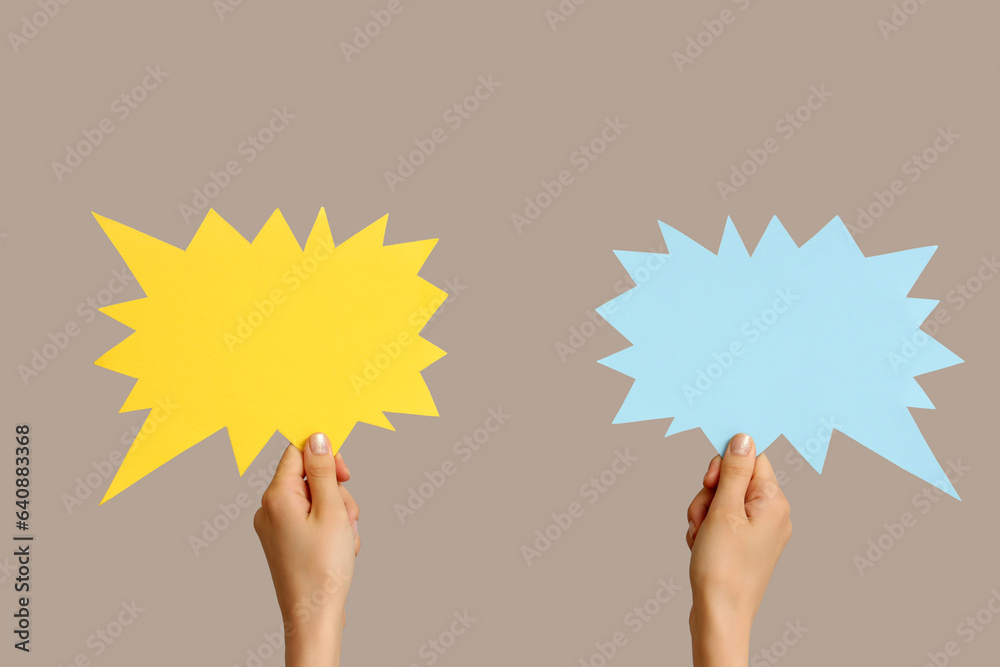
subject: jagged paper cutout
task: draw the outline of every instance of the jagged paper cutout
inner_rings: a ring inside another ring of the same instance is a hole
[[[300,449],[311,432],[326,432],[336,451],[358,421],[393,430],[385,412],[437,416],[436,406],[419,372],[445,354],[418,334],[447,294],[417,275],[437,239],[383,246],[387,215],[335,247],[325,212],[322,208],[303,250],[277,209],[251,243],[211,209],[185,251],[95,213],[96,218],[146,293],[146,297],[101,308],[102,312],[136,330],[94,363],[138,379],[120,412],[153,408],[124,459],[102,503],[218,430],[227,428],[241,476],[277,429]]]
[[[838,216],[799,248],[775,216],[751,256],[729,219],[717,255],[660,221],[669,254],[615,251],[637,286],[596,309],[633,345],[600,361],[635,380],[614,422],[619,423],[673,417],[666,436],[700,427],[720,454],[737,431],[752,434],[760,452],[782,434],[818,472],[822,471],[833,429],[840,431],[904,469],[958,498],[957,493],[928,446],[907,408],[934,408],[914,377],[963,361],[918,327],[939,301],[906,297],[937,247],[865,257]]]

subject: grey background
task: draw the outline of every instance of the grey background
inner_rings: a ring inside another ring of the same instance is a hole
[[[450,279],[463,287],[424,334],[449,354],[425,372],[441,417],[394,416],[397,432],[359,426],[342,449],[353,473],[364,544],[349,602],[343,664],[427,665],[420,646],[448,628],[453,612],[467,610],[478,620],[435,665],[580,664],[621,629],[630,639],[611,661],[616,665],[689,664],[686,509],[713,451],[698,430],[663,440],[668,421],[611,426],[630,381],[594,362],[625,345],[609,326],[600,326],[564,364],[555,350],[625,283],[612,250],[659,246],[658,218],[714,249],[730,214],[751,248],[774,213],[801,244],[838,213],[849,223],[897,178],[907,190],[857,241],[867,255],[927,245],[941,246],[911,294],[941,300],[938,339],[968,362],[921,378],[937,409],[914,412],[937,457],[971,467],[956,484],[964,502],[914,503],[925,484],[837,433],[822,477],[787,461],[795,452],[781,439],[769,450],[792,504],[795,530],[754,625],[751,655],[771,647],[796,620],[810,630],[780,659],[790,665],[921,664],[951,640],[961,648],[950,664],[985,665],[1000,647],[1000,623],[986,626],[967,643],[956,626],[984,607],[1000,580],[996,533],[995,437],[997,280],[958,307],[946,298],[995,253],[997,5],[984,2],[926,3],[885,40],[877,23],[893,13],[891,2],[800,3],[791,0],[699,3],[588,2],[552,30],[545,16],[558,2],[402,2],[403,9],[349,64],[339,48],[387,2],[322,4],[246,1],[221,16],[209,1],[172,3],[70,2],[16,52],[8,40],[0,64],[5,87],[0,267],[4,298],[2,423],[10,444],[19,421],[33,428],[33,651],[29,657],[3,645],[3,664],[69,664],[81,653],[99,665],[245,665],[280,619],[248,509],[198,556],[188,541],[242,491],[254,496],[284,444],[277,436],[240,479],[224,432],[193,448],[104,506],[96,505],[108,482],[70,513],[62,499],[115,451],[123,452],[144,413],[116,413],[133,382],[92,364],[128,331],[103,315],[88,323],[77,308],[100,295],[123,263],[90,214],[92,210],[183,247],[195,233],[177,209],[233,158],[243,167],[211,205],[249,238],[280,207],[301,241],[323,205],[339,242],[388,211],[388,242],[441,238],[422,275],[441,287]],[[579,496],[579,487],[627,449],[640,460],[529,568],[518,550]],[[804,103],[813,84],[834,94],[735,195],[723,202],[715,183],[775,132],[775,122]],[[595,136],[609,116],[629,126],[532,225],[518,233],[510,219]],[[392,508],[448,458],[459,471],[403,526]],[[449,138],[393,193],[383,175],[438,126]],[[116,129],[60,183],[51,165],[107,116]],[[16,369],[71,321],[81,332],[26,387]],[[469,462],[458,462],[451,445],[482,426],[491,407],[513,415]],[[637,635],[624,625],[625,614],[654,595],[662,577],[683,588]],[[736,19],[681,72],[671,56],[728,7]],[[238,153],[239,142],[266,125],[275,106],[296,116],[251,163]],[[949,125],[961,138],[913,183],[902,166]],[[906,511],[917,521],[863,577],[854,562]],[[502,85],[456,130],[441,115],[491,74]],[[133,600],[145,610],[99,657],[87,639]],[[110,105],[140,82],[148,65],[170,74],[123,120]],[[18,33],[39,5],[19,0],[4,5],[3,31]],[[13,451],[0,457],[5,503],[12,502]],[[10,624],[12,576],[1,570],[0,608]],[[115,300],[142,296],[134,281]]]

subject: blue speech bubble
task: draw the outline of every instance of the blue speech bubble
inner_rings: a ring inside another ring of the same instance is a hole
[[[929,247],[865,257],[838,216],[799,248],[775,216],[751,256],[729,219],[717,255],[660,221],[669,254],[615,251],[636,286],[596,310],[633,345],[599,362],[635,379],[614,424],[673,417],[666,436],[699,427],[721,455],[732,435],[743,431],[754,437],[759,454],[781,434],[821,473],[833,430],[841,432],[907,471],[959,498],[916,425],[908,408],[934,408],[914,377],[963,362],[919,327],[939,301],[906,297],[937,247]]]

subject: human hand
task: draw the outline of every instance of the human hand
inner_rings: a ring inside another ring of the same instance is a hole
[[[353,578],[355,558],[361,548],[357,528],[359,507],[342,483],[350,479],[350,473],[341,456],[332,457],[329,439],[320,433],[312,435],[302,451],[290,444],[280,461],[270,485],[262,497],[262,505],[254,517],[254,526],[266,556],[284,622],[286,641],[286,664],[290,667],[309,664],[338,665],[347,591]]]
[[[776,480],[774,471],[765,454],[755,458],[755,444],[747,434],[737,434],[730,442],[724,457],[717,456],[711,461],[703,482],[704,487],[696,496],[688,509],[689,528],[686,540],[692,551],[690,570],[693,598],[690,620],[695,666],[699,667],[719,665],[746,665],[748,660],[750,629],[774,567],[791,534],[789,504]]]

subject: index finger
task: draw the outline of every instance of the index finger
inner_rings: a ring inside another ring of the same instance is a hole
[[[776,481],[776,474],[768,458],[765,453],[761,453],[756,460],[753,474],[753,478],[759,479],[761,481]]]
[[[340,452],[335,455],[336,470],[338,482],[342,483],[350,480],[351,478],[350,472]]]
[[[278,465],[272,479],[271,485],[285,484],[293,480],[297,482],[302,482],[304,475],[304,461],[302,452],[293,444],[289,444],[279,461]]]
[[[774,503],[778,499],[784,497],[772,466],[765,454],[761,454],[758,458],[746,497],[746,511],[749,518],[754,521],[761,517],[780,517],[780,512],[774,511],[781,507],[781,503]]]
[[[293,445],[289,443],[279,462],[268,488],[268,492],[280,494],[289,493],[298,495],[308,500],[308,490],[304,478],[304,464],[302,452]]]

